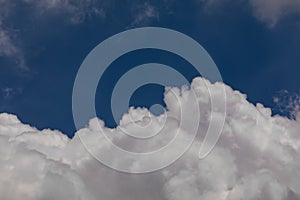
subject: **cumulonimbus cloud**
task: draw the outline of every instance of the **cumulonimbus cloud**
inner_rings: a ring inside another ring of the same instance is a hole
[[[20,122],[16,116],[4,113],[0,115],[0,199],[7,200],[28,199],[73,199],[134,200],[142,199],[147,200],[154,199],[163,200],[230,199],[234,200],[243,199],[300,199],[300,189],[300,122],[279,116],[272,116],[270,109],[259,104],[255,106],[246,100],[246,96],[225,86],[227,97],[227,111],[226,120],[221,137],[212,152],[203,160],[198,159],[200,145],[209,123],[210,109],[210,95],[206,87],[215,92],[223,88],[223,84],[219,83],[212,84],[201,78],[195,78],[191,86],[197,95],[201,112],[201,117],[198,135],[190,149],[176,162],[172,165],[156,172],[138,175],[117,172],[101,164],[90,155],[82,145],[78,136],[83,135],[88,139],[90,147],[109,154],[110,146],[102,145],[101,138],[93,138],[100,126],[110,135],[112,140],[124,148],[136,149],[140,147],[131,143],[124,137],[119,136],[120,128],[110,129],[105,127],[103,122],[98,119],[92,119],[87,127],[76,132],[74,138],[70,139],[60,132],[51,130],[40,130]],[[177,124],[175,119],[173,122],[166,124],[166,128],[159,140],[153,140],[148,143],[143,144],[143,148],[155,148],[171,137]],[[120,126],[125,129],[131,127],[130,115],[140,121],[149,111],[141,108],[133,109],[123,116]],[[165,96],[168,112],[176,114],[177,106],[167,90]],[[115,162],[122,162],[135,168],[134,162],[126,162],[126,158],[118,157],[110,157]],[[180,89],[173,89],[179,92],[190,92],[185,88]],[[186,127],[185,134],[189,138],[189,131]],[[184,106],[189,106],[187,98]],[[166,156],[162,154],[158,161]],[[160,117],[150,116],[155,120]]]

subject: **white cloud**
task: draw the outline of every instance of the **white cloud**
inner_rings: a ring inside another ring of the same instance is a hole
[[[260,104],[254,106],[246,100],[245,96],[226,86],[228,112],[222,136],[214,149],[209,156],[202,160],[198,159],[199,148],[204,134],[208,126],[210,113],[209,94],[202,78],[197,78],[191,83],[198,97],[202,115],[200,124],[199,135],[190,149],[174,164],[160,171],[148,174],[134,175],[120,173],[103,166],[86,152],[79,139],[78,135],[84,136],[88,139],[90,147],[102,152],[110,153],[110,146],[101,145],[101,137],[95,137],[99,123],[116,143],[127,148],[136,149],[141,147],[147,150],[163,143],[172,134],[176,123],[169,123],[160,139],[145,143],[140,146],[135,143],[131,143],[124,137],[119,137],[120,129],[111,129],[105,128],[102,122],[97,119],[91,120],[87,128],[79,130],[73,139],[69,139],[59,131],[45,130],[41,131],[20,122],[16,116],[3,113],[0,117],[0,199],[9,200],[22,199],[26,200],[43,199],[82,199],[86,200],[95,199],[116,200],[114,199],[133,200],[138,199],[151,200],[156,199],[161,200],[228,199],[232,200],[245,199],[300,199],[300,143],[300,122],[277,116],[271,116],[271,111]],[[148,111],[144,109],[132,109],[123,118],[121,124],[122,128],[130,128],[132,123],[128,116],[132,115],[137,119],[142,118]],[[165,95],[165,100],[171,115],[176,116],[176,106],[169,89]],[[110,156],[112,160],[136,167],[132,162],[126,162],[126,158]],[[209,88],[216,92],[222,88],[222,84],[208,84]],[[185,99],[185,106],[189,105],[189,100],[185,98],[186,91],[181,98]],[[186,138],[190,132],[186,130]],[[169,155],[161,155],[161,159]]]

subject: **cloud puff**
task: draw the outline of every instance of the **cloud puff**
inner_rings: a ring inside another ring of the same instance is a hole
[[[227,112],[226,121],[221,137],[213,151],[203,160],[198,159],[199,147],[209,123],[210,113],[210,96],[207,87],[214,92],[222,90],[224,85],[220,83],[212,84],[201,78],[195,78],[191,86],[197,95],[201,112],[200,126],[198,135],[190,149],[174,164],[162,170],[146,174],[136,175],[118,172],[106,167],[91,157],[82,145],[78,136],[83,136],[87,138],[88,146],[101,152],[110,153],[110,146],[104,144],[97,133],[100,125],[115,143],[125,148],[135,150],[141,147],[135,143],[131,143],[126,137],[120,135],[120,130],[132,127],[130,115],[137,121],[142,120],[145,115],[149,115],[159,123],[159,117],[152,116],[146,109],[131,109],[122,119],[120,127],[113,129],[105,128],[104,123],[98,119],[92,119],[87,127],[78,131],[71,140],[59,131],[47,130],[40,130],[21,123],[16,116],[4,113],[0,115],[0,199],[97,199],[116,199],[131,200],[140,199],[149,200],[157,199],[161,200],[228,199],[232,200],[245,199],[300,199],[300,133],[300,122],[277,116],[271,116],[271,110],[262,106],[261,104],[253,105],[246,100],[246,96],[225,86],[227,97]],[[181,92],[180,102],[184,102],[184,106],[189,106],[189,99],[185,98],[190,91],[185,88],[179,89],[174,88],[166,90],[165,99],[169,114],[174,116],[173,122],[167,124],[160,139],[154,139],[141,145],[145,149],[151,149],[161,145],[173,135],[177,125],[177,106],[170,92]],[[126,158],[110,156],[113,161],[129,165],[135,168],[134,161],[128,162]],[[185,136],[189,138],[189,131],[186,127]],[[166,156],[162,154],[158,161]]]

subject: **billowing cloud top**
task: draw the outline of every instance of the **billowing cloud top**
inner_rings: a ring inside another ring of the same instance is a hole
[[[221,137],[212,152],[203,160],[198,159],[199,148],[205,132],[208,126],[210,113],[210,95],[207,90],[209,86],[213,92],[218,92],[224,85],[220,83],[212,84],[201,78],[195,78],[191,86],[196,91],[201,111],[201,118],[198,136],[189,150],[174,164],[161,170],[152,173],[137,175],[121,173],[104,166],[94,159],[83,147],[78,136],[82,135],[88,138],[89,146],[99,151],[109,153],[110,147],[101,143],[101,137],[93,138],[100,125],[118,145],[133,149],[140,149],[133,143],[129,143],[125,137],[119,137],[121,128],[131,129],[130,115],[139,120],[149,113],[146,109],[131,109],[123,118],[118,128],[114,129],[105,128],[103,122],[98,119],[92,119],[88,127],[77,132],[72,140],[59,131],[45,130],[40,131],[28,125],[22,124],[16,116],[4,113],[0,115],[0,200],[68,199],[139,200],[137,199],[151,200],[155,199],[160,200],[230,199],[234,200],[243,199],[300,199],[300,189],[300,123],[296,120],[291,120],[278,116],[271,116],[271,110],[259,104],[255,106],[246,100],[246,96],[225,86],[227,97],[227,111],[226,120]],[[164,131],[159,140],[153,140],[149,143],[143,144],[143,148],[150,149],[155,147],[170,137],[177,125],[175,116],[174,121],[166,124]],[[165,99],[169,113],[176,116],[177,106],[169,90],[166,90]],[[185,99],[185,93],[191,92],[186,88],[178,89],[172,89],[180,93],[185,106],[189,106],[189,100]],[[118,157],[111,157],[117,162],[123,162],[128,165],[133,165],[134,162],[126,163],[126,158]],[[151,116],[155,122],[159,123],[159,117]],[[189,138],[189,131],[187,126],[184,132]],[[166,156],[162,154],[158,161]]]

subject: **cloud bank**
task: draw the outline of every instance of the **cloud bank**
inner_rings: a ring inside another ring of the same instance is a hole
[[[65,199],[78,199],[91,200],[95,199],[112,200],[136,200],[140,199],[149,200],[155,199],[160,200],[231,199],[229,200],[248,199],[300,199],[300,123],[283,117],[271,115],[271,110],[260,104],[254,106],[246,100],[246,96],[225,86],[227,97],[227,111],[226,122],[221,137],[212,152],[203,160],[198,159],[199,147],[209,123],[210,112],[210,95],[207,88],[216,93],[223,89],[224,84],[218,83],[212,84],[201,78],[195,78],[191,86],[197,95],[201,112],[201,118],[198,136],[189,150],[175,164],[156,172],[139,175],[120,173],[104,166],[94,159],[83,147],[78,136],[82,135],[88,138],[90,147],[109,154],[110,146],[101,145],[101,137],[94,138],[101,125],[110,136],[112,140],[120,146],[133,150],[141,148],[149,150],[163,144],[167,140],[172,137],[177,125],[176,117],[178,108],[170,91],[181,93],[180,101],[184,102],[184,106],[189,106],[189,99],[184,98],[191,91],[184,87],[180,89],[174,88],[165,91],[165,100],[169,114],[175,116],[173,122],[167,124],[161,137],[140,145],[129,142],[127,137],[120,136],[120,128],[129,129],[133,126],[129,116],[141,121],[145,115],[149,115],[148,110],[140,108],[130,109],[128,113],[124,115],[119,127],[112,129],[105,128],[104,123],[98,119],[92,119],[87,127],[76,132],[74,138],[70,139],[60,132],[51,130],[40,130],[20,122],[16,116],[4,113],[0,115],[0,199],[6,200]],[[126,162],[126,158],[110,157],[116,162],[122,162],[135,168],[134,162]],[[159,123],[159,116],[150,116]],[[186,137],[189,137],[189,131],[187,126],[185,130]],[[169,155],[161,155],[160,160]]]

